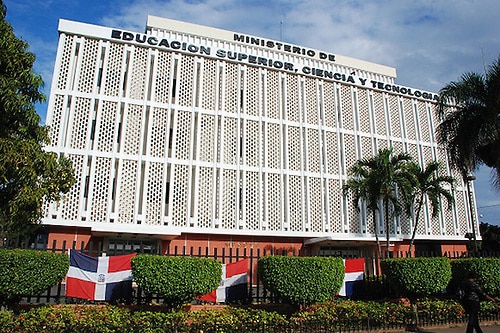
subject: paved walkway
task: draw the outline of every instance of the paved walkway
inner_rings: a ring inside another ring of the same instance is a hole
[[[422,330],[418,332],[422,333],[465,333],[466,329],[466,325],[465,324],[463,325],[446,328],[425,328]],[[481,324],[481,326],[484,333],[500,333],[500,325],[495,325],[487,323]],[[400,332],[402,333],[406,333],[408,332],[402,331]]]

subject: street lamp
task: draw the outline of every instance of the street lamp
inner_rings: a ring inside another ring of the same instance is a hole
[[[473,197],[471,189],[470,183],[476,179],[477,178],[473,175],[467,175],[466,180],[467,190],[469,198],[469,205],[472,228],[473,247],[474,255],[475,256],[477,252],[477,239],[475,221],[475,217],[473,203]]]

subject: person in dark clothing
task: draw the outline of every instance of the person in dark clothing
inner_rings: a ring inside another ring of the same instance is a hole
[[[482,289],[477,282],[478,277],[476,273],[470,273],[467,277],[463,284],[463,286],[465,293],[462,305],[464,309],[468,315],[468,321],[467,326],[466,333],[473,333],[474,329],[478,333],[484,333],[480,327],[478,314],[480,309],[480,301],[486,299],[495,302],[495,299],[486,294]]]

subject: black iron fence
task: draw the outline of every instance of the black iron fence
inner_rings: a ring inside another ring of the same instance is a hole
[[[308,250],[294,251],[279,250],[281,251],[240,248],[216,248],[212,249],[199,247],[175,247],[166,249],[164,255],[175,256],[184,256],[212,258],[226,264],[249,258],[249,286],[247,303],[274,303],[275,301],[271,293],[264,289],[257,276],[257,263],[260,257],[271,255],[300,256],[322,256],[321,250],[315,251]],[[151,248],[150,244],[139,243],[136,247],[118,246],[119,244],[108,244],[105,251],[102,242],[94,242],[82,243],[73,242],[69,244],[65,241],[58,244],[55,240],[50,244],[43,244],[17,240],[9,242],[4,241],[0,247],[9,248],[29,248],[58,253],[67,253],[68,249],[76,250],[93,257],[105,255],[109,256],[133,253],[164,253],[161,248]],[[377,266],[380,258],[366,257],[365,262],[364,287],[362,291],[362,299],[377,299],[384,296],[381,280],[377,275]],[[23,299],[24,303],[32,304],[51,303],[73,303],[79,301],[74,299],[66,299],[65,294],[65,283],[63,281],[40,295],[28,295]],[[156,295],[146,294],[139,288],[135,288],[133,303],[138,304],[143,304],[154,301],[162,305],[163,299]],[[424,252],[416,255],[424,257],[443,256],[453,259],[471,256],[471,253],[457,252],[443,253]],[[500,253],[475,253],[482,257],[500,257]],[[390,257],[408,257],[406,252],[392,252]]]

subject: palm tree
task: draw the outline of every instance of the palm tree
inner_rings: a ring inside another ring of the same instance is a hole
[[[389,213],[391,208],[394,215],[398,215],[401,211],[403,206],[400,202],[400,194],[406,201],[412,190],[411,175],[406,165],[411,161],[411,156],[407,154],[402,154],[394,155],[392,149],[382,149],[373,157],[357,161],[350,170],[350,178],[346,184],[347,188],[355,189],[355,201],[361,198],[366,199],[368,208],[373,211],[380,210],[379,202],[381,201],[383,205],[387,252],[389,254],[390,242]]]
[[[469,174],[475,170],[482,163],[489,167],[494,168],[496,175],[493,181],[495,185],[500,187],[500,61],[500,57],[485,71],[485,75],[474,73],[464,73],[459,80],[448,84],[440,90],[440,101],[438,105],[438,115],[442,121],[437,128],[438,141],[443,144],[447,149],[451,166],[460,171],[465,182]]]
[[[453,188],[454,182],[454,178],[449,176],[440,176],[438,172],[441,164],[437,161],[433,161],[428,163],[424,170],[415,162],[409,163],[408,168],[413,177],[413,191],[409,198],[409,209],[415,208],[416,204],[415,216],[412,235],[409,248],[409,253],[411,256],[414,241],[422,208],[427,198],[428,201],[432,207],[432,217],[437,217],[441,208],[440,202],[441,196],[446,198],[448,205],[448,209],[452,208],[454,200],[453,196],[446,186],[447,185],[451,188]]]
[[[364,167],[364,160],[359,160],[349,169],[349,178],[343,188],[344,197],[345,195],[346,197],[349,190],[354,191],[353,202],[354,206],[358,208],[359,211],[360,204],[366,203],[366,207],[372,214],[372,221],[374,228],[375,235],[378,253],[377,257],[382,255],[379,237],[379,231],[378,224],[376,220],[376,214],[379,209],[378,204],[379,200],[378,189],[374,183],[375,177],[371,177],[370,172],[374,170]]]

